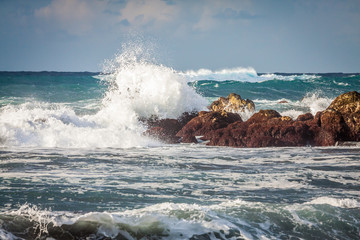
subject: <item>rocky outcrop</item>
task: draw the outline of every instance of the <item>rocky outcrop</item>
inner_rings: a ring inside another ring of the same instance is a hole
[[[344,121],[348,128],[348,132],[350,139],[354,140],[355,141],[360,141],[360,93],[356,92],[357,91],[353,91],[341,95],[336,98],[330,105],[327,109],[328,111],[333,110],[337,112],[342,116]]]
[[[247,110],[251,112],[255,111],[255,105],[252,100],[246,99],[242,99],[240,95],[234,93],[230,93],[227,98],[221,97],[212,103],[209,108],[213,111],[224,111],[236,113],[237,112],[243,112]]]
[[[304,123],[300,121],[294,121],[288,117],[283,117],[277,112],[273,110],[262,110],[255,114],[246,122],[236,122],[227,126],[227,127],[205,135],[204,139],[210,140],[209,145],[214,145],[238,147],[258,147],[281,146],[301,146],[309,144],[313,136],[308,131],[309,127]]]
[[[204,140],[210,140],[209,145],[241,147],[260,147],[283,146],[303,146],[307,145],[318,146],[334,146],[337,142],[360,141],[360,94],[357,92],[349,92],[337,97],[325,111],[318,112],[315,117],[309,113],[298,116],[297,120],[292,120],[290,117],[282,116],[277,112],[273,110],[261,110],[245,122],[236,122],[229,125],[227,127],[206,133],[203,137]]]
[[[194,118],[185,125],[175,136],[182,137],[182,142],[190,142],[186,139],[190,139],[194,140],[196,136],[200,136],[212,131],[225,127],[231,123],[238,121],[242,121],[240,116],[238,114],[222,111],[213,111],[211,112],[201,111],[198,116]],[[193,142],[195,141],[190,141]]]
[[[173,143],[177,142],[192,143],[197,141],[195,136],[202,136],[202,140],[209,140],[208,145],[219,146],[244,147],[264,147],[287,146],[332,146],[342,142],[360,141],[360,93],[354,91],[340,95],[334,100],[326,110],[319,112],[314,116],[310,113],[299,115],[296,120],[286,116],[281,116],[276,110],[260,110],[244,122],[239,115],[232,112],[238,112],[245,109],[254,110],[251,106],[250,100],[240,100],[240,96],[235,94],[231,94],[226,98],[221,98],[210,105],[213,111],[203,111],[199,113],[186,113],[178,119],[148,120],[149,129],[145,132],[146,135],[155,137],[164,142]],[[245,101],[245,104],[240,107],[240,101]]]

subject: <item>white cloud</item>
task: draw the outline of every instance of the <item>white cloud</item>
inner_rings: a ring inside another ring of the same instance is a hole
[[[103,2],[97,1],[73,0],[53,0],[48,6],[35,10],[35,16],[39,18],[48,21],[54,21],[64,30],[74,35],[80,35],[89,31],[92,29],[92,24],[98,13],[104,6]]]
[[[178,14],[178,10],[176,5],[167,4],[165,1],[159,0],[129,0],[125,8],[120,11],[121,14],[120,19],[122,21],[126,20],[133,26],[143,26],[153,22],[156,24],[162,24],[171,22]]]
[[[225,0],[221,1],[215,0],[206,0],[208,1],[202,0],[204,1],[200,1],[200,9],[197,11],[200,16],[199,20],[193,26],[194,30],[206,31],[218,27],[222,20],[234,20],[232,19],[227,19],[223,18],[223,19],[219,18],[218,16],[225,14],[229,11],[235,12],[236,13],[247,12],[249,7],[251,7],[251,2],[247,0],[242,1],[230,0]]]

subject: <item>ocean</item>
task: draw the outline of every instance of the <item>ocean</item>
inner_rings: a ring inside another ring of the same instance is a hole
[[[360,91],[360,74],[326,73],[258,73],[252,68],[235,68],[216,71],[206,70],[178,71],[158,63],[123,54],[109,63],[109,68],[102,73],[77,72],[0,72],[0,239],[205,239],[360,239],[360,147],[349,147],[245,148],[210,147],[203,144],[165,144],[142,134],[146,128],[138,119],[156,116],[163,118],[176,118],[184,112],[204,110],[213,101],[232,92],[254,101],[257,109],[273,109],[292,118],[307,112],[315,113],[325,109],[337,95],[350,91]],[[252,113],[240,113],[245,121]]]

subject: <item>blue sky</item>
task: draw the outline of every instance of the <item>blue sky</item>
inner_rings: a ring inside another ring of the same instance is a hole
[[[0,47],[0,70],[26,70],[39,71],[43,70],[64,71],[100,71],[105,60],[113,58],[124,43],[141,38],[145,45],[156,46],[154,52],[159,62],[178,70],[186,70],[204,68],[215,70],[238,67],[253,67],[258,72],[360,72],[360,0],[181,0],[38,0],[34,1],[24,0],[0,0]]]

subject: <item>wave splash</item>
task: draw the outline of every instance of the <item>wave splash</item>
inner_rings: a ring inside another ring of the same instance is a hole
[[[96,239],[110,238],[115,239],[232,239],[284,238],[284,236],[298,238],[309,238],[320,237],[324,239],[338,238],[351,239],[357,234],[360,229],[351,218],[357,219],[356,213],[348,210],[359,207],[359,203],[353,199],[336,199],[329,197],[321,197],[301,204],[276,204],[244,201],[240,199],[231,201],[226,201],[219,204],[204,206],[196,204],[172,203],[165,203],[157,204],[143,208],[110,213],[106,212],[92,212],[84,214],[79,214],[63,212],[52,212],[48,209],[43,210],[27,204],[21,206],[19,210],[5,214],[0,214],[0,218],[7,223],[5,229],[0,229],[0,235],[15,237],[9,239],[17,239],[12,233],[21,226],[25,227],[15,235],[28,239],[32,237],[53,237],[57,239],[67,236],[72,236],[78,239],[84,239],[89,236],[97,237]],[[352,233],[347,229],[353,229]]]
[[[141,136],[145,129],[138,119],[150,117],[155,115],[161,118],[177,118],[184,112],[188,112],[205,109],[208,102],[187,85],[186,79],[170,68],[156,63],[151,57],[147,47],[138,43],[125,44],[121,53],[116,56],[114,60],[107,61],[102,79],[109,86],[103,99],[101,108],[97,113],[90,115],[77,115],[72,108],[58,103],[29,102],[19,105],[9,105],[0,110],[0,145],[12,146],[81,148],[86,147],[121,147],[147,146],[157,144],[154,140]]]

